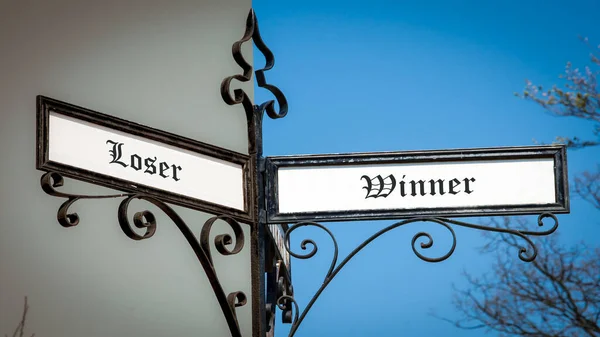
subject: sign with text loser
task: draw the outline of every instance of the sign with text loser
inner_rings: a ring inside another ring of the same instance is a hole
[[[78,179],[130,192],[139,192],[157,196],[166,201],[215,214],[227,214],[245,220],[249,219],[247,199],[248,156],[182,137],[45,97],[39,96],[38,101],[38,138],[37,169],[53,171]]]
[[[269,201],[268,217],[270,223],[282,223],[306,220],[335,221],[366,219],[389,219],[416,216],[482,216],[495,215],[538,214],[543,212],[569,213],[569,205],[565,147],[561,145],[544,146],[397,152],[273,157],[267,158],[268,193]]]

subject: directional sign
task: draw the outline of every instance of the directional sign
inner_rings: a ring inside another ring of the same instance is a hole
[[[249,221],[248,192],[248,156],[107,115],[45,97],[38,96],[38,130],[37,169],[57,172],[78,179],[130,192],[147,193],[176,204],[217,214],[226,214]]]
[[[388,219],[415,216],[478,216],[518,214],[538,214],[542,212],[569,213],[569,206],[565,146],[549,146],[518,147],[399,152],[267,157],[268,197],[268,223],[284,223],[305,220],[334,221],[366,219]]]

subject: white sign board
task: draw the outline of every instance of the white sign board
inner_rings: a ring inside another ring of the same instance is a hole
[[[248,218],[246,189],[248,157],[240,154],[184,138],[161,131],[44,97],[38,97],[38,169],[56,172],[121,190],[152,194],[171,202],[217,214],[234,214],[244,219]]]
[[[379,219],[421,215],[449,216],[517,214],[531,214],[543,212],[565,213],[569,211],[565,156],[565,146],[538,146],[528,147],[411,152],[326,155],[268,158],[269,194],[269,219],[270,223],[303,220],[337,221],[359,219]]]

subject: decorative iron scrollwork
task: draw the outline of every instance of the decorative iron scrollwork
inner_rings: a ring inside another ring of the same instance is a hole
[[[56,172],[47,172],[41,178],[41,187],[47,194],[67,199],[59,208],[57,215],[58,222],[64,227],[73,227],[79,224],[80,220],[78,213],[69,213],[69,207],[81,199],[100,199],[125,197],[118,207],[118,222],[125,235],[134,240],[144,240],[152,237],[156,232],[157,226],[156,219],[153,213],[147,210],[136,212],[133,217],[133,227],[129,220],[128,213],[130,202],[134,199],[140,199],[151,203],[163,211],[173,222],[181,232],[191,246],[206,274],[224,315],[230,331],[233,337],[241,337],[241,333],[236,315],[236,308],[247,304],[247,296],[242,292],[238,291],[226,294],[219,281],[212,259],[210,245],[210,232],[213,225],[217,220],[221,220],[228,224],[233,231],[233,237],[228,234],[220,234],[215,237],[214,242],[217,251],[222,255],[233,255],[239,253],[244,248],[244,233],[239,223],[231,217],[223,215],[210,218],[203,225],[199,238],[197,238],[180,216],[169,206],[160,200],[145,194],[133,193],[127,193],[108,195],[98,195],[94,196],[71,194],[58,191],[55,189],[64,185],[64,178]],[[145,234],[138,234],[133,228],[145,229]],[[233,248],[229,247],[233,244]]]
[[[247,115],[254,113],[254,106],[261,115],[266,112],[269,117],[273,119],[282,118],[286,116],[288,109],[287,99],[280,89],[273,85],[268,83],[266,79],[265,72],[273,68],[275,62],[273,54],[263,41],[259,29],[258,22],[255,12],[251,8],[246,21],[246,26],[244,34],[242,38],[234,43],[232,47],[232,51],[233,57],[236,62],[243,70],[242,74],[237,74],[227,77],[222,81],[220,89],[221,95],[224,101],[229,105],[242,104],[246,111]],[[264,67],[255,71],[256,79],[258,86],[269,91],[274,95],[275,99],[267,101],[258,105],[254,105],[252,101],[242,89],[235,89],[233,97],[230,92],[231,87],[231,83],[234,79],[241,82],[247,82],[251,80],[253,67],[245,59],[241,50],[242,44],[251,40],[251,38],[259,51],[264,55],[266,62]],[[279,106],[279,112],[275,108],[275,100]],[[248,116],[249,120],[252,117]]]
[[[300,244],[301,249],[308,252],[303,254],[294,252],[290,249],[289,240],[290,234],[301,227],[309,226],[318,228],[326,232],[332,241],[334,250],[330,267],[325,275],[323,283],[311,299],[305,308],[300,312],[297,304],[292,295],[285,294],[280,296],[277,301],[277,306],[283,311],[294,310],[294,319],[289,333],[289,337],[293,336],[309,311],[321,294],[340,271],[348,262],[368,245],[382,235],[398,227],[415,222],[429,222],[438,224],[448,230],[452,239],[452,243],[448,251],[440,256],[434,257],[425,256],[420,250],[425,250],[433,247],[434,243],[432,235],[426,232],[419,232],[412,237],[411,244],[414,254],[423,261],[434,263],[446,260],[454,253],[456,246],[456,235],[452,225],[481,230],[513,235],[517,236],[525,241],[526,245],[520,247],[518,257],[525,262],[531,262],[537,257],[537,248],[528,236],[544,236],[553,233],[558,227],[558,220],[554,214],[548,213],[539,214],[537,221],[539,227],[544,227],[544,219],[549,218],[555,223],[548,229],[541,231],[530,231],[484,226],[446,218],[434,217],[416,217],[397,222],[377,232],[367,239],[350,253],[338,265],[338,244],[332,232],[323,225],[315,222],[301,222],[289,227],[284,236],[285,248],[293,257],[300,259],[309,259],[316,255],[319,247],[313,239],[303,239]]]

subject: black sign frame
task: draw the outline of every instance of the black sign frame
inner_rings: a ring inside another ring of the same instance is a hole
[[[250,201],[251,182],[249,164],[249,156],[236,152],[136,123],[44,96],[40,95],[37,98],[37,151],[36,168],[41,171],[55,172],[68,177],[126,192],[142,193],[157,197],[165,201],[181,206],[217,215],[226,214],[245,223],[250,223],[252,219]],[[190,197],[124,179],[114,177],[56,162],[49,161],[49,122],[50,112],[74,118],[89,123],[161,143],[236,164],[241,165],[243,170],[244,202],[244,211],[210,202],[205,200]]]
[[[267,222],[271,224],[310,221],[330,222],[339,221],[370,220],[399,219],[414,217],[456,217],[479,216],[516,215],[527,215],[545,213],[570,213],[570,208],[565,145],[542,145],[538,146],[504,147],[460,149],[421,151],[384,152],[332,154],[266,157],[267,192]],[[555,183],[555,203],[549,204],[538,204],[462,207],[427,208],[370,210],[300,212],[290,213],[280,213],[278,207],[279,202],[278,187],[278,169],[285,167],[310,167],[363,165],[368,164],[379,165],[383,164],[460,162],[494,160],[539,159],[552,157],[554,161]]]

